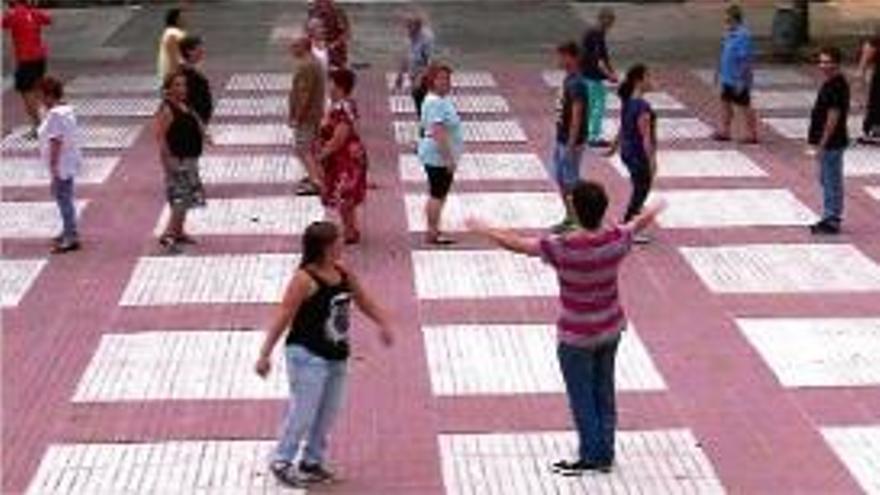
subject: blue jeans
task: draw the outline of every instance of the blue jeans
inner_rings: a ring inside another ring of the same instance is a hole
[[[587,78],[583,78],[587,88],[588,104],[588,126],[587,130],[588,136],[588,141],[592,143],[598,141],[602,138],[602,134],[607,95],[607,89],[603,80],[594,80]]]
[[[275,460],[294,461],[298,453],[302,441],[307,440],[301,461],[311,464],[320,464],[324,463],[327,444],[327,436],[341,406],[347,372],[346,361],[330,361],[313,354],[302,346],[290,345],[285,349],[291,397],[280,440],[275,453]]]
[[[609,465],[614,460],[616,423],[617,417],[615,401],[614,368],[620,335],[593,348],[582,348],[562,343],[558,344],[557,354],[578,436],[579,442],[578,454],[580,460]]]
[[[583,148],[579,147],[572,153],[566,143],[557,142],[554,149],[552,160],[552,168],[551,173],[555,182],[561,191],[566,192],[570,191],[580,179],[580,168],[583,152]]]
[[[843,162],[844,148],[834,150],[819,150],[817,155],[819,170],[819,179],[823,194],[823,221],[836,225],[841,224],[844,205],[844,191]]]
[[[76,221],[76,211],[73,200],[74,192],[74,181],[72,177],[67,179],[53,179],[51,183],[51,192],[57,204],[62,220],[62,232],[59,236],[63,242],[72,242],[78,240],[78,235]]]

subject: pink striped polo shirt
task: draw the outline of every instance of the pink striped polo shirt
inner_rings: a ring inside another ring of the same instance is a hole
[[[561,309],[557,323],[559,340],[570,345],[589,347],[621,332],[626,327],[626,317],[620,302],[618,291],[618,267],[632,248],[634,231],[622,226],[616,226],[589,236],[582,231],[561,235],[549,235],[540,240],[540,251],[542,260],[556,269],[559,283]]]

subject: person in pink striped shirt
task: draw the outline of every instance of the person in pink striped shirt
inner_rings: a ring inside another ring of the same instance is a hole
[[[517,253],[538,257],[558,271],[561,309],[557,323],[558,346],[557,354],[579,440],[578,459],[557,461],[552,467],[555,472],[567,476],[577,476],[586,471],[611,472],[614,460],[614,440],[616,425],[614,378],[614,363],[621,334],[628,323],[618,295],[618,268],[632,247],[634,235],[650,225],[665,206],[662,202],[650,206],[627,223],[613,226],[603,226],[603,218],[608,205],[608,197],[602,185],[595,182],[578,181],[572,191],[572,205],[581,228],[563,234],[540,237],[525,237],[513,231],[491,227],[479,219],[468,219],[467,225],[470,230],[487,238],[502,248]]]

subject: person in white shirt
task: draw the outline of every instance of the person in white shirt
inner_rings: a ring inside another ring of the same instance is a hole
[[[56,78],[47,75],[40,83],[40,91],[46,110],[45,116],[38,129],[38,135],[41,158],[49,170],[51,181],[51,192],[58,206],[62,222],[62,233],[53,239],[52,253],[63,253],[79,249],[80,245],[76,222],[76,210],[74,204],[74,178],[79,170],[82,160],[77,122],[73,108],[63,100],[64,93],[63,84]]]
[[[184,30],[184,21],[181,9],[177,8],[173,8],[166,13],[165,22],[165,27],[159,41],[157,59],[157,75],[160,87],[162,85],[169,74],[175,73],[182,64],[183,58],[180,49],[180,42],[185,38],[186,34]]]

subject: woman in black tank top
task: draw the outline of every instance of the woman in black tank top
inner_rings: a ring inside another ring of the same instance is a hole
[[[386,346],[392,344],[392,336],[384,311],[364,290],[354,275],[340,264],[342,240],[337,225],[327,222],[314,222],[304,231],[301,263],[287,288],[277,316],[268,330],[255,367],[257,373],[264,378],[270,372],[272,351],[287,329],[285,355],[293,399],[283,426],[283,432],[269,470],[284,484],[298,488],[305,483],[332,479],[333,475],[327,468],[324,457],[325,439],[339,408],[346,375],[346,364],[349,353],[350,304],[354,302],[379,328],[379,336]],[[308,438],[300,463],[293,463],[299,452],[299,445]]]

